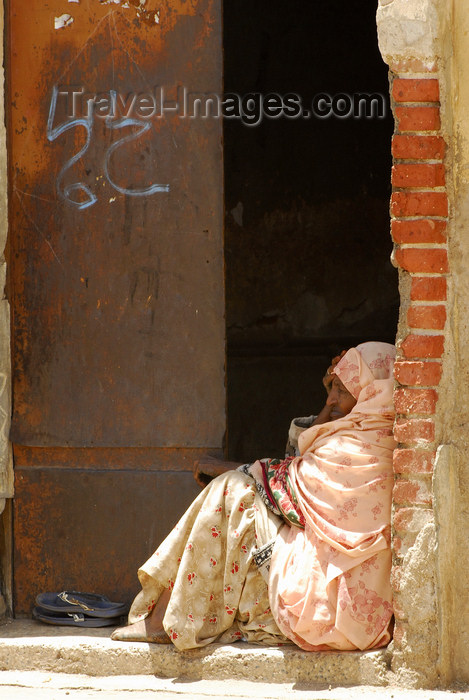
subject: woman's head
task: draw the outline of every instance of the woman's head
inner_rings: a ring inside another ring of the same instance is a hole
[[[356,398],[350,393],[338,376],[334,374],[329,394],[326,403],[330,408],[330,420],[336,420],[345,416],[350,412],[357,402]]]
[[[345,435],[351,430],[361,431],[357,435],[367,436],[367,440],[376,437],[376,443],[383,447],[393,448],[392,425],[395,413],[393,403],[393,369],[395,354],[395,346],[385,343],[369,341],[347,351],[331,372],[334,376],[331,392],[343,392],[342,386],[348,394],[342,395],[342,400],[332,398],[331,411],[331,421],[314,425],[299,435],[298,444],[301,455],[326,445],[332,436]],[[343,416],[338,415],[339,410],[344,412]]]
[[[378,380],[392,380],[395,355],[395,347],[387,343],[377,342],[367,342],[350,349],[341,359],[333,370],[334,375],[340,380],[350,394],[357,400],[363,390]]]

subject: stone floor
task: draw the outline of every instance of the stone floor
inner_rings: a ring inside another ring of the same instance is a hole
[[[386,650],[370,652],[322,653],[307,653],[292,645],[277,647],[263,647],[239,643],[228,645],[212,644],[205,648],[180,653],[173,646],[142,643],[121,643],[110,640],[111,628],[98,628],[56,627],[29,620],[14,620],[0,626],[0,671],[36,671],[97,676],[155,675],[164,678],[181,678],[193,680],[246,680],[276,683],[310,683],[327,687],[331,684],[382,686],[389,682],[389,675]]]
[[[469,700],[469,693],[441,691],[408,690],[392,686],[383,687],[357,686],[352,687],[330,686],[320,688],[300,683],[284,683],[278,684],[258,682],[209,680],[193,681],[178,679],[163,679],[148,675],[130,676],[89,677],[80,675],[6,671],[0,673],[0,698],[7,700],[152,700],[156,697],[160,700],[179,700],[186,698],[192,700],[208,700],[228,697],[234,700],[351,700],[437,700]]]
[[[261,647],[240,643],[233,645],[211,645],[203,649],[180,653],[172,646],[138,643],[117,643],[110,639],[111,628],[91,629],[48,626],[31,620],[15,620],[0,624],[0,698],[11,700],[99,700],[148,700],[156,694],[160,700],[183,698],[194,700],[225,697],[258,700],[346,700],[350,698],[362,700],[394,699],[417,700],[469,700],[469,692],[450,691],[406,690],[397,686],[389,667],[389,653],[386,649],[373,652],[307,653],[294,646],[274,647]]]

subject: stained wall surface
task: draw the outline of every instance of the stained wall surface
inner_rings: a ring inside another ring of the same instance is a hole
[[[9,435],[11,408],[10,332],[10,310],[8,301],[5,296],[5,284],[7,271],[4,251],[6,243],[8,226],[7,215],[7,166],[6,133],[4,114],[4,73],[3,66],[4,48],[2,43],[0,50],[0,149],[2,155],[0,162],[0,519],[0,617],[12,606],[10,581],[11,575],[10,538],[10,510],[6,499],[10,499],[14,494],[13,479],[13,465],[11,447],[9,441]],[[4,13],[3,2],[0,2],[0,32],[3,37],[4,31]]]
[[[469,56],[469,13],[465,2],[448,3],[436,0],[380,0],[377,13],[380,50],[390,69],[395,120],[393,183],[394,191],[391,200],[392,229],[395,247],[393,257],[400,270],[401,307],[397,341],[398,350],[395,435],[399,445],[393,456],[396,478],[393,513],[394,587],[396,624],[392,646],[393,668],[405,685],[433,686],[469,681],[468,646],[469,600],[467,583],[469,567],[465,537],[468,527],[468,465],[467,458],[469,397],[468,384],[469,364],[468,337],[469,247],[466,233],[468,224],[469,98],[467,69]]]
[[[449,313],[448,341],[452,346],[448,358],[446,372],[446,390],[442,441],[448,445],[448,471],[439,475],[438,487],[443,496],[441,500],[441,512],[437,513],[442,538],[449,539],[439,545],[446,550],[442,575],[442,589],[437,594],[445,605],[447,621],[444,629],[447,660],[452,676],[469,683],[469,556],[466,537],[469,527],[469,462],[467,458],[469,446],[469,241],[467,233],[469,229],[469,10],[466,2],[456,0],[451,8],[442,3],[440,9],[442,55],[446,88],[444,96],[445,104],[444,121],[449,149],[448,174],[452,200],[452,222],[449,239],[449,250],[452,284],[452,301]]]
[[[6,265],[4,252],[7,238],[7,169],[6,146],[6,133],[4,113],[4,98],[3,43],[0,50],[0,145],[3,155],[0,161],[0,513],[3,509],[2,499],[13,496],[13,478],[11,454],[8,439],[11,407],[10,396],[10,322],[9,318],[10,314],[8,301],[5,297]],[[4,25],[3,1],[0,5],[0,32],[3,37]]]

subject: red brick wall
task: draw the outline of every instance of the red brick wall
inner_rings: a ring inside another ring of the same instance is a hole
[[[411,275],[409,306],[406,319],[401,320],[395,376],[398,383],[395,392],[396,419],[395,435],[398,445],[393,459],[395,476],[393,518],[393,570],[392,581],[396,622],[394,638],[398,647],[406,628],[406,611],[400,606],[399,587],[405,553],[414,542],[419,531],[432,517],[432,487],[431,480],[437,442],[434,421],[438,398],[438,386],[441,378],[446,316],[446,290],[448,267],[446,236],[448,209],[444,167],[445,143],[440,133],[439,81],[436,72],[409,72],[405,67],[401,73],[392,75],[391,95],[395,122],[395,132],[392,144],[394,163],[392,171],[391,228],[394,245],[394,258],[399,267]],[[422,70],[423,66],[412,66],[414,70]]]

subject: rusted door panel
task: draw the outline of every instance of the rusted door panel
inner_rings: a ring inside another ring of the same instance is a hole
[[[72,5],[63,1],[22,3],[10,0],[11,157],[12,191],[11,203],[12,295],[14,310],[14,407],[12,441],[32,445],[117,446],[140,445],[220,445],[224,431],[222,229],[221,125],[218,119],[191,119],[167,110],[160,119],[161,87],[166,107],[183,91],[221,93],[220,13],[210,0],[160,3],[160,24],[150,23],[151,12],[139,18],[136,8],[90,1]],[[54,19],[72,13],[73,24],[54,30]],[[87,97],[97,96],[90,119]],[[151,119],[150,115],[152,94],[158,110]],[[105,119],[102,114],[111,114],[115,103],[115,118]]]
[[[15,612],[17,616],[30,615],[36,595],[43,591],[68,589],[100,592],[113,599],[130,602],[139,590],[137,570],[175,524],[179,509],[187,507],[198,491],[191,474],[134,471],[129,499],[129,474],[124,471],[100,471],[55,468],[49,469],[18,470],[16,481],[15,512],[15,533],[19,544],[15,552]]]
[[[135,567],[186,507],[195,490],[190,471],[194,457],[220,451],[225,429],[221,122],[217,119],[184,117],[181,96],[186,93],[221,93],[221,6],[213,0],[125,2],[83,0],[79,3],[10,0],[7,6],[8,45],[10,214],[9,295],[12,307],[13,387],[12,437],[16,465],[15,530],[15,590],[18,613],[28,613],[37,590],[68,585],[125,596],[135,592]]]
[[[137,568],[162,540],[200,490],[192,476],[193,463],[204,455],[222,456],[220,451],[202,448],[89,448],[31,447],[14,445],[15,476],[14,525],[14,586],[15,614],[19,616],[30,615],[37,593],[46,590],[61,590],[65,588],[96,591],[123,601],[130,600],[138,591]]]

